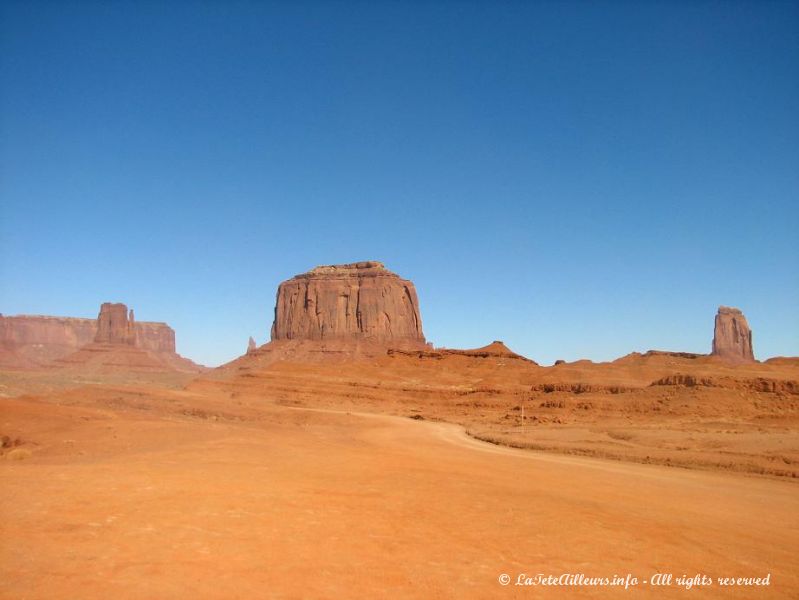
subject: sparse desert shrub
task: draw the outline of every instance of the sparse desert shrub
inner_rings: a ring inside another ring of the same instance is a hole
[[[540,407],[545,408],[565,408],[565,403],[561,400],[548,400],[540,403]]]
[[[626,393],[635,391],[636,388],[627,387],[616,385],[609,386],[601,385],[595,385],[584,383],[545,383],[531,387],[532,391],[537,392],[549,393],[562,392],[574,394],[595,393],[606,394],[604,393],[617,394]]]
[[[5,457],[8,460],[24,460],[31,457],[32,453],[30,450],[22,448],[15,448],[6,454]]]

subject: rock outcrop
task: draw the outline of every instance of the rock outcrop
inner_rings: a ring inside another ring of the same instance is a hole
[[[248,354],[254,352],[257,348],[255,340],[251,337],[249,337],[247,351]]]
[[[133,311],[121,303],[103,303],[97,319],[97,332],[93,342],[62,358],[55,361],[61,367],[84,372],[111,371],[150,372],[180,371],[189,372],[201,372],[204,368],[175,353],[175,332],[165,323],[136,323]]]
[[[446,357],[457,356],[472,358],[487,359],[506,359],[522,361],[533,365],[538,366],[536,362],[512,351],[500,340],[495,340],[490,344],[479,348],[469,349],[433,348],[429,343],[427,348],[422,350],[388,349],[388,356],[413,356],[423,359],[434,359],[439,360]]]
[[[168,324],[161,322],[136,322],[134,325],[135,343],[134,345],[146,350],[158,353],[176,353],[175,331]]]
[[[390,345],[397,343],[423,346],[425,342],[416,291],[413,283],[389,271],[379,262],[367,261],[358,263],[317,267],[307,273],[296,276],[280,284],[277,294],[274,321],[271,333],[272,340],[368,340]]]
[[[98,343],[123,344],[134,345],[136,340],[133,317],[133,311],[131,310],[129,315],[126,305],[119,303],[103,303],[100,308],[100,312],[97,319],[97,332],[94,341]]]
[[[745,317],[739,309],[721,306],[718,310],[715,320],[714,336],[712,346],[712,355],[733,361],[754,361],[752,341],[752,333]]]
[[[0,316],[0,364],[15,367],[29,368],[53,364],[93,344],[134,347],[157,355],[171,365],[176,365],[181,370],[201,368],[176,353],[174,330],[165,323],[155,322],[136,322],[132,310],[128,311],[124,304],[103,303],[97,319],[42,316]]]
[[[64,356],[93,341],[97,330],[96,319],[24,315],[12,316],[0,316],[0,349],[5,351],[6,360],[1,361],[10,365],[29,367],[44,364]]]

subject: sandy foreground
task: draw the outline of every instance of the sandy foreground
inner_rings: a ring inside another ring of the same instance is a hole
[[[173,390],[124,396],[109,390],[87,388],[78,395],[3,399],[2,433],[23,437],[33,452],[0,461],[2,533],[0,548],[0,598],[99,598],[599,598],[612,597],[799,598],[796,550],[799,546],[799,486],[790,480],[545,454],[490,445],[469,438],[458,425],[344,411],[293,409],[265,402],[244,404],[221,414],[216,401]],[[568,574],[639,580],[629,588],[591,585],[533,586],[515,585],[520,576]],[[717,577],[771,577],[768,587],[721,587]],[[713,584],[686,590],[675,578],[700,575],[711,577]],[[670,586],[649,583],[657,573],[674,575]]]

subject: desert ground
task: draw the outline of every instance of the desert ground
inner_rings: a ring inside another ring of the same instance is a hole
[[[610,364],[574,363],[542,368],[496,345],[470,353],[392,353],[337,360],[313,358],[302,345],[289,350],[273,343],[220,369],[199,375],[95,372],[90,380],[72,371],[4,371],[1,425],[5,445],[0,463],[2,528],[0,598],[83,598],[598,598],[615,597],[799,598],[796,550],[799,545],[799,509],[796,378],[794,360],[726,367],[706,357],[688,358],[673,354],[633,355]],[[516,585],[539,575],[637,578],[629,587],[597,585]],[[769,586],[719,585],[718,578],[767,577]],[[691,588],[676,578],[710,577],[713,584]],[[658,574],[672,574],[671,585],[656,585]],[[677,372],[686,376],[650,385]]]

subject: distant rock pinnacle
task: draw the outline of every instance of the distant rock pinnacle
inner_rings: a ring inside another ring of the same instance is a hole
[[[754,361],[752,341],[752,333],[745,317],[739,309],[721,306],[718,310],[715,320],[714,338],[712,348],[712,354],[729,360],[740,361]]]

